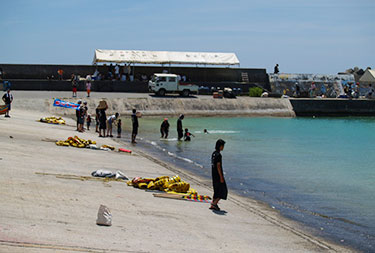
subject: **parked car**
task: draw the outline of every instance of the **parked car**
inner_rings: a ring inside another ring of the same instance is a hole
[[[163,96],[168,93],[177,93],[181,95],[182,96],[186,97],[193,93],[198,93],[199,86],[187,83],[183,83],[179,80],[178,75],[172,74],[157,73],[152,76],[152,78],[149,82],[148,86],[151,93],[152,92],[156,94],[156,95]]]

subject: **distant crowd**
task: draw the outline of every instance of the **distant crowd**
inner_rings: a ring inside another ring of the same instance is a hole
[[[341,91],[339,86],[337,91],[332,90],[328,91],[327,87],[328,85],[324,84],[320,84],[320,88],[315,82],[311,82],[311,84],[308,90],[308,97],[313,98],[323,98],[332,97],[343,98],[356,99],[360,98],[360,82],[353,83],[355,82],[351,82],[341,83],[342,89]],[[301,93],[306,93],[306,91],[302,91],[300,84],[296,81],[295,88],[293,93],[293,97],[306,97]],[[371,83],[370,85],[369,83],[367,91],[364,97],[370,99],[374,98],[374,94],[375,90]],[[285,97],[288,91],[284,88],[284,95]],[[335,94],[330,94],[333,92]]]

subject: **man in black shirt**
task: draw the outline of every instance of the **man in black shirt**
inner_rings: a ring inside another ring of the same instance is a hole
[[[278,74],[279,72],[279,66],[277,63],[276,66],[274,68],[274,74]]]
[[[214,193],[213,198],[210,209],[217,211],[221,211],[218,205],[218,202],[222,199],[226,200],[227,198],[228,191],[226,183],[224,177],[222,162],[222,156],[220,152],[224,149],[225,141],[221,139],[219,139],[216,143],[215,147],[215,151],[213,152],[211,157],[212,171],[212,178]]]
[[[181,114],[177,121],[177,126],[178,140],[180,141],[183,137],[183,133],[182,120],[184,119],[184,115],[182,114]]]
[[[2,98],[5,104],[7,105],[8,109],[5,114],[5,117],[10,117],[9,112],[11,109],[11,104],[13,100],[13,96],[10,92],[10,89],[7,89],[7,91],[3,96]]]
[[[132,139],[131,143],[136,143],[136,138],[138,131],[139,124],[138,123],[138,119],[136,113],[136,109],[133,109],[132,112],[133,112],[131,116],[132,122]]]

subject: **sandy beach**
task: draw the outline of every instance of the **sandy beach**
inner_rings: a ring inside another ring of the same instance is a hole
[[[209,204],[186,201],[156,198],[151,193],[127,186],[125,182],[106,182],[91,180],[77,180],[64,178],[62,175],[90,176],[91,172],[98,169],[119,170],[131,178],[138,176],[145,177],[170,176],[179,175],[201,194],[212,195],[211,182],[198,177],[171,165],[163,163],[138,150],[129,144],[123,144],[107,138],[98,138],[94,131],[77,134],[74,121],[67,118],[67,125],[54,125],[37,122],[42,116],[51,116],[49,112],[31,111],[17,108],[11,111],[11,119],[0,117],[0,136],[1,144],[0,167],[1,171],[0,184],[1,196],[0,201],[0,252],[188,252],[351,252],[351,250],[310,234],[298,224],[282,217],[273,209],[254,200],[237,196],[230,192],[228,200],[221,203],[221,208],[227,212],[220,215],[209,210]],[[110,151],[105,151],[56,146],[51,140],[62,140],[75,135],[87,139],[95,140],[99,144],[107,144],[134,150],[132,155]],[[97,210],[101,204],[105,205],[111,210],[113,217],[113,226],[105,227],[96,225]]]

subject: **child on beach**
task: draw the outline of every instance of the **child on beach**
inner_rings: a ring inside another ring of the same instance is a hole
[[[87,80],[86,81],[86,87],[87,93],[87,97],[90,97],[91,87],[91,76],[88,76]]]
[[[87,115],[86,124],[87,122],[87,130],[91,130],[88,128],[90,128],[91,120],[91,116],[89,115]]]
[[[122,122],[121,124],[121,120],[120,118],[117,122],[117,138],[121,138],[121,130],[122,132],[121,126]]]
[[[221,139],[220,139],[216,141],[215,150],[212,154],[211,160],[212,168],[212,177],[214,192],[213,199],[211,203],[211,205],[209,209],[217,211],[221,211],[218,205],[219,200],[222,199],[226,200],[228,192],[226,183],[224,177],[222,165],[222,157],[220,151],[224,150],[225,141]]]
[[[196,137],[188,131],[188,128],[185,128],[184,139],[184,141],[191,141],[191,136]]]

